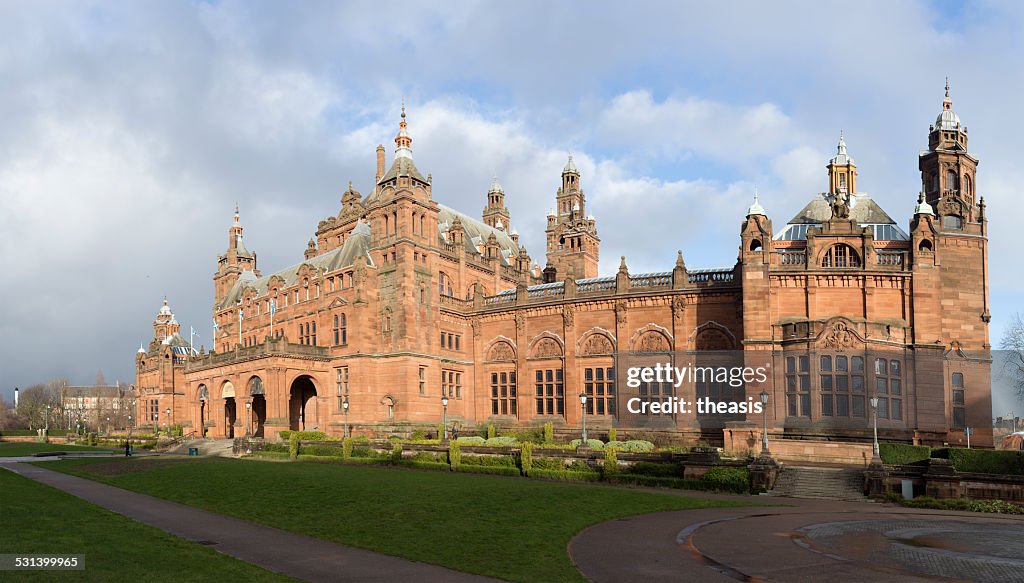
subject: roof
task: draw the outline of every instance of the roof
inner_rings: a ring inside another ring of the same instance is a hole
[[[856,221],[860,226],[873,228],[875,240],[909,240],[908,236],[886,212],[865,193],[850,194],[850,218]],[[832,195],[823,193],[816,196],[799,212],[772,238],[776,240],[805,240],[808,227],[818,227],[832,218],[831,204]]]
[[[269,280],[275,276],[284,280],[284,287],[292,285],[297,279],[297,272],[302,265],[309,265],[314,268],[332,271],[353,265],[357,257],[366,255],[368,262],[372,264],[368,251],[370,245],[371,231],[368,223],[359,222],[341,246],[263,277],[257,277],[253,271],[249,270],[244,271],[218,307],[222,308],[233,304],[240,300],[246,288],[253,287],[261,295],[269,291]]]
[[[443,242],[448,242],[447,232],[456,218],[459,219],[465,232],[466,252],[481,256],[481,249],[493,233],[501,250],[501,256],[505,265],[512,265],[515,257],[519,254],[520,248],[505,231],[491,227],[478,220],[444,205],[438,204],[439,211],[438,220],[439,239]]]
[[[427,181],[416,167],[411,157],[396,156],[389,170],[384,175],[378,183],[384,183],[401,175],[410,176],[426,184]]]
[[[563,173],[574,173],[578,174],[579,173],[574,163],[572,155],[569,155],[567,163],[563,169]]]

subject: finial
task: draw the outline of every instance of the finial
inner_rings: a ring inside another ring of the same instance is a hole
[[[679,268],[683,268],[684,266],[684,262],[681,250],[677,250],[677,257],[675,266]]]
[[[351,193],[353,190],[353,184],[351,180],[348,183],[348,189]]]
[[[624,255],[622,255],[620,260],[619,273],[628,273],[628,269],[626,263],[626,259]]]
[[[948,99],[950,96],[949,89],[950,91],[949,78],[947,74],[946,78],[945,87],[945,97]]]
[[[404,96],[402,97],[401,114],[401,118],[404,120],[406,117],[405,107]]]

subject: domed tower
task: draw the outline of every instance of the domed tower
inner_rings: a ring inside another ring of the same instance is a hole
[[[493,228],[499,228],[503,230],[510,228],[510,212],[505,206],[503,187],[495,176],[487,193],[487,203],[482,216],[484,223]]]
[[[942,108],[934,124],[929,127],[928,150],[920,154],[919,167],[926,202],[932,206],[943,225],[952,227],[956,225],[976,221],[978,212],[975,188],[976,173],[979,160],[968,152],[968,131],[952,108],[948,78]]]
[[[566,277],[583,278],[597,277],[600,239],[597,234],[596,219],[591,215],[586,215],[586,205],[585,194],[581,187],[579,172],[571,155],[562,172],[562,183],[556,194],[556,210],[548,216],[546,233],[548,268],[554,269],[554,279],[562,279]]]
[[[256,259],[256,254],[248,250],[243,242],[243,228],[240,223],[239,207],[236,205],[233,223],[229,229],[229,245],[225,254],[218,256],[218,268],[214,277],[215,289],[215,304],[219,305],[241,275],[242,271],[252,271],[258,275]]]
[[[174,314],[170,308],[167,298],[165,297],[156,317],[153,324],[154,328],[154,340],[162,342],[167,338],[177,334],[180,330],[180,325],[176,320]]]

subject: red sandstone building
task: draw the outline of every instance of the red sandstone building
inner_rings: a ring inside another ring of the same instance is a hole
[[[497,180],[489,188],[481,221],[435,201],[432,180],[415,166],[404,110],[391,165],[378,145],[375,187],[365,198],[349,184],[337,213],[319,222],[301,262],[272,272],[262,272],[245,244],[237,211],[214,276],[216,340],[212,351],[192,351],[165,301],[155,322],[153,341],[137,353],[138,418],[142,424],[174,422],[218,436],[276,436],[282,429],[319,429],[338,436],[347,421],[351,433],[385,435],[438,426],[443,415],[441,396],[448,397],[447,420],[463,424],[580,426],[580,392],[587,394],[588,427],[670,432],[720,443],[725,429],[762,422],[761,415],[676,413],[653,415],[627,412],[627,399],[699,398],[740,402],[767,390],[769,431],[794,437],[863,439],[871,433],[870,397],[879,397],[878,426],[883,439],[959,444],[965,427],[976,427],[973,443],[991,446],[987,226],[984,201],[974,193],[977,159],[969,153],[967,129],[953,111],[949,91],[919,159],[923,192],[903,205],[914,212],[902,227],[857,187],[857,168],[842,139],[827,167],[827,188],[786,224],[776,228],[756,197],[739,229],[739,255],[734,267],[687,270],[681,252],[673,268],[658,273],[630,274],[624,258],[616,275],[597,274],[600,238],[572,157],[563,170],[553,212],[547,217],[545,266],[542,270],[519,241]],[[676,362],[702,358],[769,368],[766,381],[735,387],[723,382],[647,383],[628,389],[623,375],[626,364],[640,355]]]

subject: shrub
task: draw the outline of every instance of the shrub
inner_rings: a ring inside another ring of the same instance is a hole
[[[299,436],[298,432],[291,432],[289,436],[289,455],[291,459],[296,459],[299,453]]]
[[[720,486],[724,490],[743,492],[749,491],[749,471],[744,467],[728,467],[720,466],[718,467],[713,467],[700,478],[702,481]]]
[[[502,467],[516,467],[515,459],[511,456],[462,456],[460,461],[462,466],[472,465],[477,466]]]
[[[403,446],[399,443],[395,443],[391,451],[391,462],[395,464],[399,464],[402,460]]]
[[[442,424],[438,424],[437,427],[437,435],[439,440],[444,438],[445,434],[445,426]]]
[[[488,424],[486,428],[486,437],[488,440],[492,439],[496,437],[496,432],[494,424]]]
[[[411,435],[411,439],[414,441],[418,441],[426,439],[426,433],[422,430],[415,430]]]
[[[252,452],[254,456],[259,457],[277,459],[289,459],[290,455],[286,452],[270,451],[266,450]]]
[[[470,436],[466,437],[458,437],[455,441],[461,444],[477,446],[481,446],[486,444],[486,440],[482,437],[478,436]]]
[[[402,462],[403,466],[412,468],[432,470],[449,471],[451,468],[449,464],[441,462],[413,461],[408,460]]]
[[[366,458],[377,457],[375,451],[368,447],[357,447],[353,446],[352,451],[351,457]]]
[[[617,441],[617,431],[615,427],[609,429],[608,434],[608,439],[609,443]]]
[[[547,458],[533,458],[531,450],[531,471],[538,470],[546,470],[550,471],[557,470],[565,470],[566,465],[561,459]]]
[[[441,463],[448,464],[447,460],[444,455],[430,452],[424,452],[422,451],[417,453],[409,459],[413,461],[420,462]]]
[[[568,466],[568,469],[572,471],[595,471],[584,460],[576,459]]]
[[[649,441],[643,440],[629,440],[624,442],[624,448],[622,451],[633,453],[645,453],[653,451],[655,448],[655,444]]]
[[[517,445],[517,441],[515,437],[503,436],[501,437],[491,437],[486,440],[485,445],[491,447],[509,447]]]
[[[465,473],[471,473],[495,475],[516,476],[520,476],[520,470],[514,466],[501,466],[473,465],[463,464],[458,471]]]
[[[590,449],[599,450],[603,450],[605,444],[599,440],[595,439],[588,439],[587,444]],[[577,439],[572,441],[568,444],[573,448],[577,448],[580,446],[581,440]]]
[[[323,441],[327,439],[326,433],[322,431],[298,431],[284,430],[279,433],[282,440],[290,440],[292,435],[297,435],[298,440],[307,441]]]
[[[1019,451],[948,448],[950,464],[959,472],[1020,475],[1024,473],[1024,453]]]
[[[303,445],[301,453],[316,456],[343,457],[343,453],[342,448],[330,445]]]
[[[532,444],[528,442],[522,444],[520,452],[520,467],[522,475],[529,477],[532,465]]]
[[[288,454],[290,449],[289,445],[283,444],[270,443],[266,444],[263,451],[273,452],[280,453]]]
[[[543,443],[548,444],[553,443],[553,424],[550,422],[545,422],[543,428]]]
[[[616,452],[615,448],[608,448],[604,450],[603,472],[606,477],[618,473],[619,470]]]
[[[544,470],[534,469],[532,472],[532,477],[549,480],[570,482],[577,481],[595,482],[600,480],[600,473],[592,471],[554,470]]]
[[[662,477],[681,478],[683,474],[683,468],[682,464],[676,463],[663,463],[645,462],[641,461],[634,464],[628,471],[628,473],[655,477]]]
[[[461,464],[461,457],[460,446],[457,442],[453,441],[449,443],[449,451],[448,458],[449,465],[452,471],[458,471]]]
[[[929,459],[931,452],[931,448],[927,446],[916,446],[904,444],[899,444],[881,443],[879,446],[879,454],[884,464],[905,465]]]
[[[341,460],[342,458],[336,455],[331,456],[325,455],[300,454],[297,460],[304,461],[309,461],[321,463],[335,463]]]
[[[353,446],[352,439],[346,436],[342,441],[342,457],[347,460],[353,456]]]

